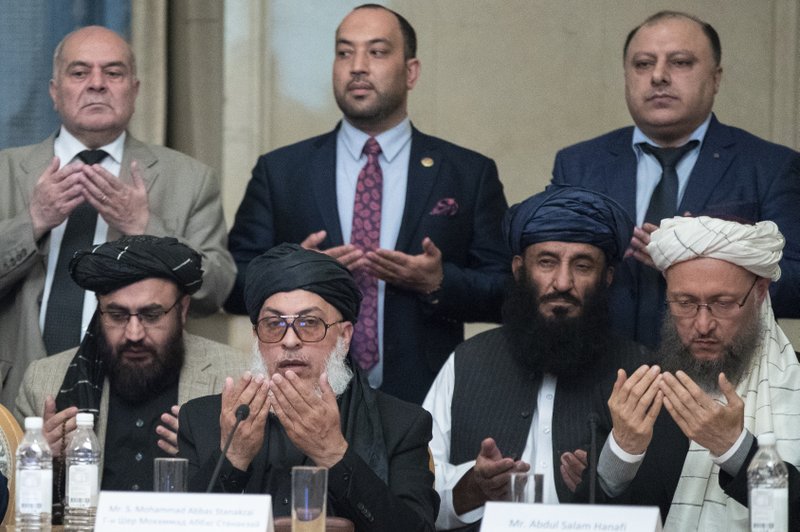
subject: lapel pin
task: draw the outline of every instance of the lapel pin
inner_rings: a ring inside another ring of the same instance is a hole
[[[429,157],[425,157],[421,159],[421,165],[426,168],[431,168],[434,164],[434,160]]]
[[[717,159],[720,158],[720,154],[717,152],[716,151],[713,155],[713,157]]]

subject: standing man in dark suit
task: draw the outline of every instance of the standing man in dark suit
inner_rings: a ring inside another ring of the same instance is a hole
[[[95,25],[71,32],[59,43],[54,53],[50,94],[63,124],[56,133],[39,144],[0,151],[0,337],[5,339],[0,345],[1,402],[12,405],[28,362],[78,346],[95,310],[96,298],[73,283],[67,268],[74,251],[126,235],[176,236],[201,253],[206,268],[201,289],[193,295],[192,309],[199,315],[216,311],[227,296],[233,281],[234,263],[228,251],[217,178],[211,168],[187,156],[167,148],[142,143],[127,132],[139,90],[135,58],[129,45],[115,32]]]
[[[368,4],[354,9],[337,28],[333,78],[334,96],[345,117],[334,131],[269,153],[259,158],[229,237],[229,245],[238,267],[237,282],[225,308],[242,314],[246,266],[252,259],[280,242],[298,243],[336,257],[354,273],[364,296],[361,318],[354,332],[353,358],[369,376],[370,385],[419,404],[446,357],[463,338],[464,321],[498,321],[504,285],[509,276],[509,258],[500,234],[501,220],[507,206],[494,162],[479,154],[426,135],[413,128],[407,115],[407,94],[416,84],[420,71],[415,32],[402,16],[381,6]]]
[[[720,39],[713,26],[686,13],[664,11],[651,16],[629,34],[624,47],[625,92],[627,105],[636,126],[620,129],[561,150],[556,156],[552,182],[576,184],[606,193],[619,201],[638,222],[627,258],[615,277],[611,305],[616,330],[649,346],[657,345],[659,325],[664,306],[664,280],[653,268],[644,248],[661,219],[685,213],[734,217],[749,221],[774,220],[788,241],[781,267],[784,276],[770,288],[776,317],[797,317],[800,307],[800,210],[800,154],[788,148],[764,141],[742,130],[721,124],[711,112],[722,74]]]

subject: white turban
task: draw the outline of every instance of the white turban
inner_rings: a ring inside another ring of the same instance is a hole
[[[750,225],[703,216],[698,217],[677,217],[663,220],[659,228],[651,234],[651,240],[646,249],[658,269],[662,272],[676,263],[702,257],[713,258],[726,261],[739,266],[759,276],[777,281],[781,274],[779,265],[785,241],[776,224],[770,221],[763,221]]]

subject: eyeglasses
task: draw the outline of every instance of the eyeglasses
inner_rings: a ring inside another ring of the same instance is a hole
[[[254,329],[259,340],[265,343],[276,343],[281,341],[284,337],[289,327],[291,327],[295,334],[301,341],[310,343],[322,341],[325,337],[329,328],[336,324],[345,322],[341,320],[328,324],[319,317],[299,315],[281,315],[266,317],[258,321]]]
[[[698,314],[701,307],[705,307],[713,317],[720,318],[730,318],[736,315],[745,304],[759,278],[756,277],[750,288],[745,295],[741,302],[733,301],[719,300],[708,303],[698,303],[688,300],[667,300],[666,302],[669,306],[672,315],[679,318],[693,318]]]
[[[131,313],[126,310],[120,309],[109,309],[103,310],[98,307],[98,311],[104,324],[108,327],[115,328],[119,328],[126,327],[132,317],[137,317],[143,327],[150,328],[158,327],[165,315],[175,308],[183,297],[179,297],[174,304],[167,309],[160,307],[155,307],[140,311],[136,313]]]

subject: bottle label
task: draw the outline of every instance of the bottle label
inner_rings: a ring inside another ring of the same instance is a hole
[[[788,488],[753,488],[750,492],[749,506],[750,514],[750,526],[752,532],[788,532]]]
[[[74,464],[69,466],[67,484],[68,488],[67,499],[67,506],[73,508],[88,508],[97,506],[98,488],[98,466],[95,464]]]
[[[16,512],[19,514],[50,514],[52,506],[52,469],[39,469],[29,470],[17,469],[16,476]]]

